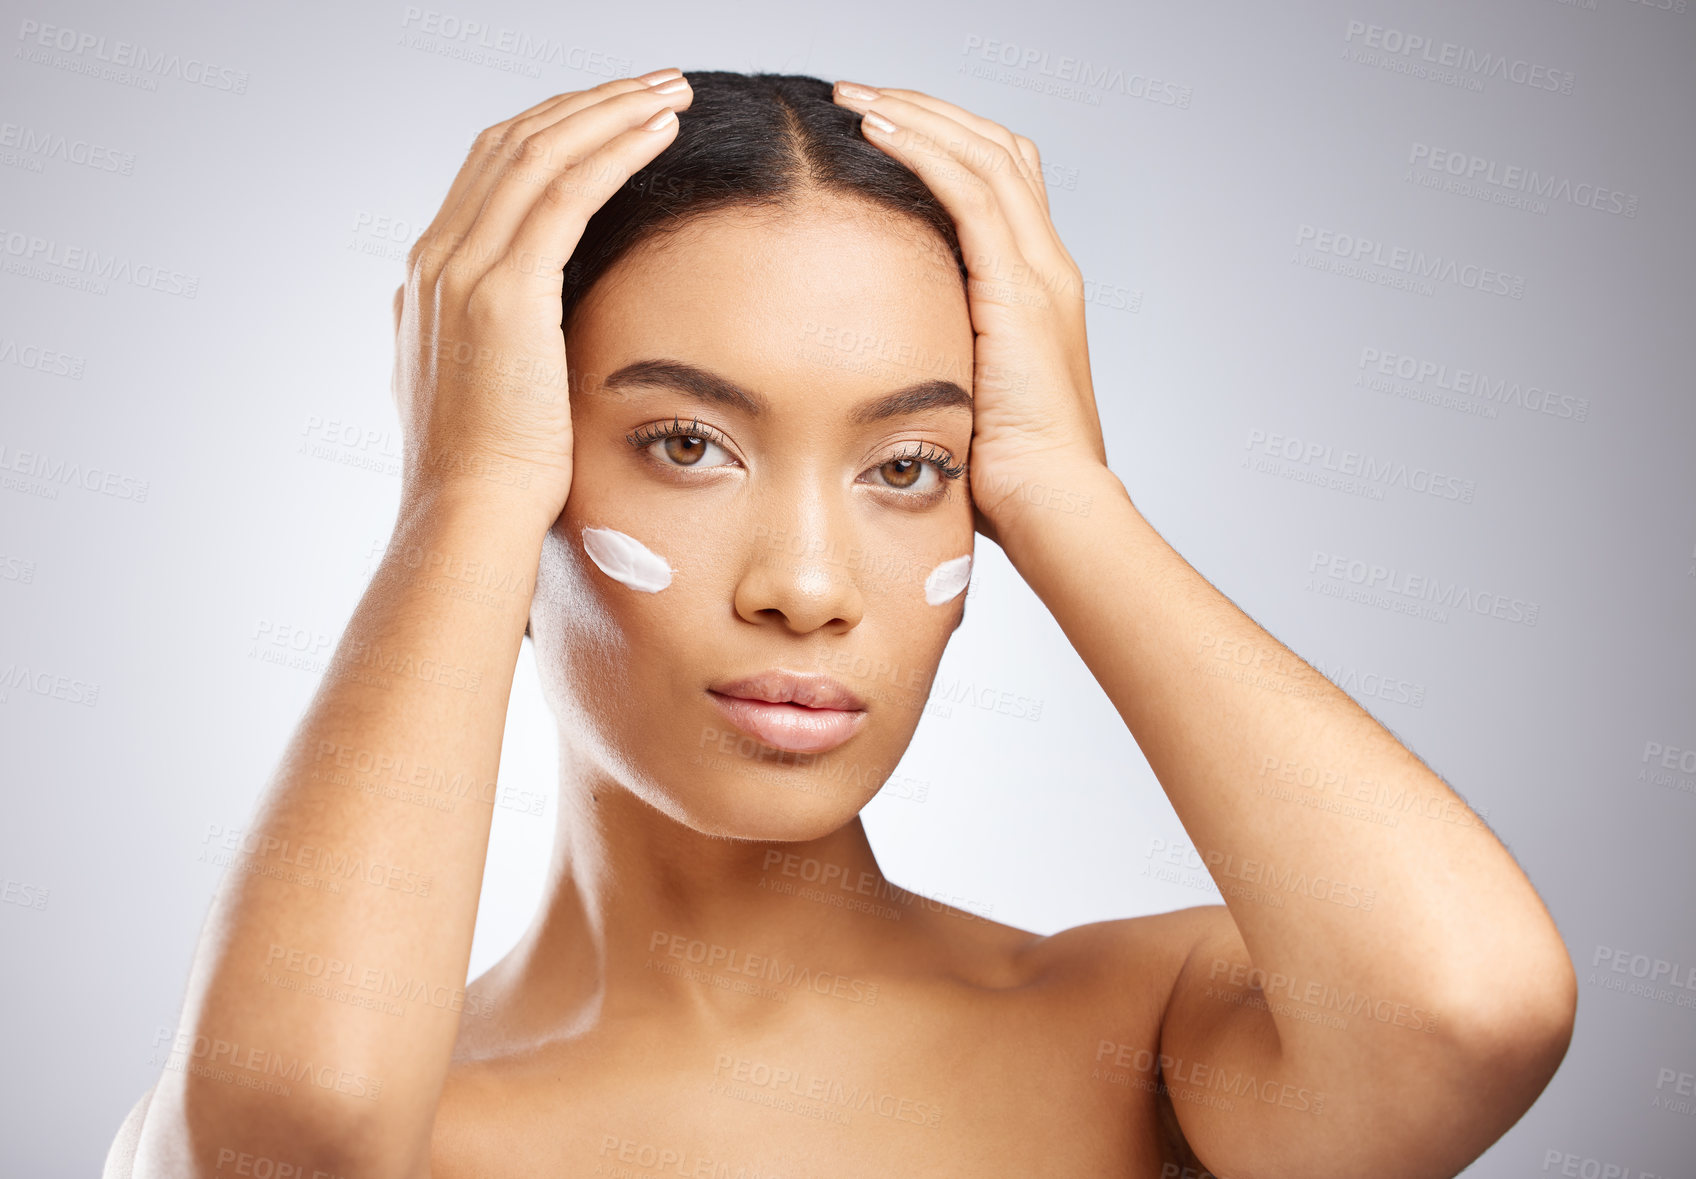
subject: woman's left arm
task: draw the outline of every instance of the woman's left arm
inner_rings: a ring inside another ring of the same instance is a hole
[[[1550,915],[1514,859],[1464,801],[1366,711],[1237,608],[1160,537],[1107,466],[1089,373],[1081,275],[1052,227],[1035,145],[989,121],[917,91],[882,89],[869,101],[838,86],[838,102],[894,123],[885,133],[868,117],[863,134],[917,172],[954,215],[969,273],[968,300],[977,337],[970,483],[980,522],[1049,609],[1128,725],[1226,902],[1192,924],[1198,932],[1165,1011],[1159,1065],[1190,1146],[1217,1173],[1237,1179],[1277,1176],[1452,1175],[1504,1133],[1536,1099],[1566,1054],[1578,992],[1571,960]]]

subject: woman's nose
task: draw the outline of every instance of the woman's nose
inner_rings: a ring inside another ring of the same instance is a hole
[[[824,628],[846,631],[858,625],[863,617],[864,599],[851,556],[855,551],[851,530],[840,518],[815,503],[772,514],[752,527],[741,575],[734,591],[734,606],[739,616],[748,622],[779,622],[798,635]]]

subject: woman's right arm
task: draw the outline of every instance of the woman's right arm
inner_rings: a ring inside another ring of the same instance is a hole
[[[191,970],[184,1013],[146,1119],[139,1157],[169,1144],[171,1175],[211,1173],[242,1155],[327,1165],[326,1171],[363,1175],[415,1173],[457,1032],[489,832],[505,714],[530,598],[516,585],[482,600],[450,594],[456,583],[430,561],[501,571],[514,583],[528,583],[537,567],[542,531],[533,520],[463,491],[445,493],[404,507],[389,546],[247,831],[245,853],[227,874],[211,909]],[[410,552],[428,558],[410,569]]]
[[[402,501],[390,543],[245,833],[243,853],[222,881],[193,958],[182,1021],[142,1119],[133,1176],[226,1175],[269,1158],[272,1173],[427,1176],[431,1128],[459,1026],[509,696],[544,536],[563,508],[570,483],[571,440],[560,304],[564,265],[594,210],[673,139],[676,121],[643,127],[657,112],[687,108],[690,91],[661,93],[638,79],[556,97],[484,133],[409,260],[409,280],[398,295],[395,393],[407,441]]]

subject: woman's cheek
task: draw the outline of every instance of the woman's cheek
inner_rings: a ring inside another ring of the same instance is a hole
[[[923,588],[926,602],[933,606],[946,605],[966,589],[969,582],[973,558],[971,552],[961,556],[945,560],[934,567],[926,577]]]
[[[581,544],[587,556],[606,576],[636,592],[652,594],[666,590],[672,583],[672,567],[666,558],[636,538],[616,529],[603,527],[585,526],[579,533]]]

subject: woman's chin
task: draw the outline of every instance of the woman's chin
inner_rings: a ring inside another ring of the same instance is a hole
[[[791,780],[782,780],[766,769],[747,771],[739,777],[727,772],[695,777],[687,797],[669,796],[659,807],[695,831],[712,837],[759,842],[805,842],[825,837],[852,820],[871,798],[861,787],[811,778],[803,771],[795,771]]]

